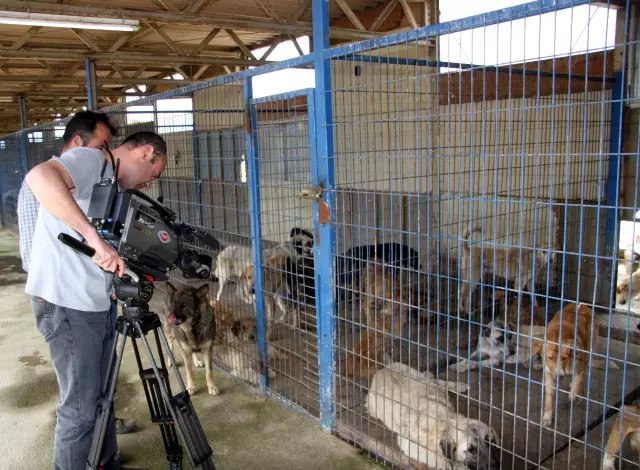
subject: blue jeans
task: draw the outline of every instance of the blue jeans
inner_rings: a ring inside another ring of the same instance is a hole
[[[49,347],[53,367],[56,375],[60,393],[60,398],[57,408],[57,421],[55,429],[54,452],[54,470],[85,470],[96,420],[96,406],[103,382],[106,378],[110,348],[115,337],[115,324],[117,313],[117,303],[113,302],[110,310],[99,312],[85,312],[58,306],[37,297],[32,297],[32,309],[35,315],[38,330],[44,337]],[[103,448],[103,463],[113,459],[117,450],[114,413],[108,425]]]

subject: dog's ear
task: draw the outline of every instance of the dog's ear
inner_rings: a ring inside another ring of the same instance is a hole
[[[487,325],[482,327],[481,334],[482,337],[491,337],[492,327],[491,325]]]
[[[177,291],[177,290],[168,280],[166,283],[167,291],[171,300],[173,299],[175,294]]]
[[[440,447],[445,457],[451,462],[455,462],[455,454],[457,447],[456,443],[453,442],[448,439],[444,438],[440,441]]]
[[[207,283],[208,284],[204,284],[197,289],[195,293],[196,299],[201,302],[206,300],[207,296],[209,292],[209,284]]]

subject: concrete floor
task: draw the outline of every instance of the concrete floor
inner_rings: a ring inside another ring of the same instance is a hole
[[[317,423],[270,398],[260,397],[248,386],[219,371],[214,372],[216,383],[221,393],[216,397],[205,394],[204,369],[197,369],[197,384],[202,392],[193,396],[193,402],[214,453],[214,463],[217,469],[269,470],[284,469],[326,470],[373,469],[381,467],[359,454],[356,449],[338,438],[323,433]],[[0,324],[0,354],[3,366],[0,372],[0,450],[2,457],[0,468],[10,470],[27,470],[51,468],[53,434],[55,423],[55,408],[58,397],[57,383],[50,363],[47,346],[36,330],[28,296],[24,292],[25,275],[21,271],[15,238],[4,231],[0,231],[0,294],[4,308]],[[155,469],[166,468],[160,433],[150,420],[130,341],[119,377],[116,411],[118,416],[136,419],[139,429],[136,433],[119,437],[119,444],[127,465]]]

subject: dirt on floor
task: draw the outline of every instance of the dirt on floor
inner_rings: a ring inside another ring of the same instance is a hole
[[[259,395],[255,390],[220,371],[214,372],[220,396],[206,395],[204,369],[197,369],[197,382],[200,392],[193,397],[193,403],[213,451],[216,470],[239,469],[247,470],[294,469],[317,470],[380,469],[378,465],[360,455],[356,448],[322,431],[317,422],[269,398]],[[47,345],[36,329],[29,298],[24,292],[25,275],[22,271],[16,237],[0,229],[0,295],[5,309],[0,321],[0,354],[3,366],[0,370],[0,436],[1,468],[15,470],[52,468],[55,409],[58,398],[57,382],[51,366]],[[135,420],[139,426],[136,433],[119,436],[119,445],[126,465],[156,469],[167,468],[161,436],[157,426],[151,423],[131,344],[128,341],[117,386],[116,415]],[[174,378],[172,385],[174,394],[178,387]],[[185,455],[185,468],[190,468]]]

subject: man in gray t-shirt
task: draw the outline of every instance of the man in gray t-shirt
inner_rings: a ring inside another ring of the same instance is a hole
[[[28,173],[25,179],[40,204],[33,239],[26,290],[32,297],[32,306],[38,328],[48,344],[60,391],[54,447],[54,469],[84,470],[95,423],[95,408],[102,384],[106,378],[108,354],[115,328],[115,319],[111,313],[110,287],[114,271],[123,276],[124,262],[110,245],[104,242],[88,220],[86,216],[94,185],[98,180],[106,155],[99,149],[77,147],[37,166]],[[122,189],[145,189],[160,176],[166,165],[166,142],[153,132],[140,132],[130,136],[113,152],[114,158],[120,160],[118,183]],[[84,239],[95,251],[93,258],[87,258],[58,241],[58,233],[66,233],[78,239]],[[114,423],[110,423],[103,452],[104,469],[123,469],[113,461],[116,447]],[[106,176],[111,175],[111,163],[108,159]]]

